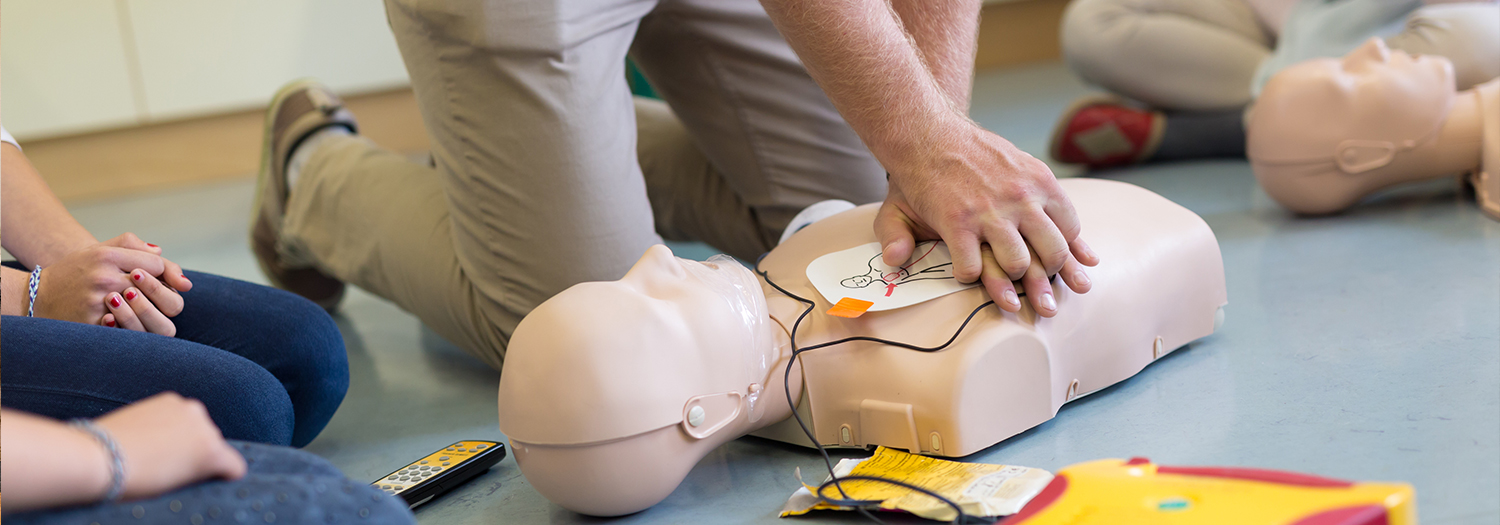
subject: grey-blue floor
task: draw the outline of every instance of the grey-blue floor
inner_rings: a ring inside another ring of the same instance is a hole
[[[1357,480],[1399,480],[1414,483],[1424,523],[1500,523],[1500,223],[1483,217],[1450,179],[1383,195],[1351,212],[1329,218],[1297,218],[1282,211],[1260,191],[1244,161],[1210,161],[1151,166],[1102,174],[1151,189],[1199,213],[1216,232],[1224,256],[1230,299],[1223,331],[1161,360],[1128,381],[1066,406],[1049,422],[970,457],[968,461],[1017,464],[1054,470],[1078,461],[1142,455],[1166,464],[1249,466],[1292,470]],[[459,438],[502,439],[496,424],[497,374],[422,327],[416,319],[379,298],[355,290],[336,317],[346,339],[353,380],[348,397],[324,433],[308,447],[359,480],[371,480]],[[132,229],[187,267],[264,283],[245,243],[252,183],[240,182],[72,206],[75,215],[102,239]],[[770,522],[797,484],[792,471],[818,472],[822,463],[812,451],[747,437],[722,447],[703,460],[669,499],[649,510],[619,520],[627,523]],[[1054,116],[1074,97],[1089,91],[1058,64],[980,75],[974,92],[974,119],[1041,157]],[[422,524],[595,522],[550,504],[529,486],[509,457],[481,478],[416,511]],[[799,521],[861,521],[853,516],[823,514]],[[697,258],[711,253],[702,245],[678,246]]]

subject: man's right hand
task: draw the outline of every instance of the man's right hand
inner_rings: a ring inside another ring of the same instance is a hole
[[[889,193],[874,224],[886,264],[897,266],[909,258],[916,241],[939,238],[947,243],[953,256],[955,277],[962,282],[981,280],[993,299],[1005,310],[1016,311],[1021,308],[1011,281],[1023,281],[1036,311],[1046,318],[1055,315],[1057,307],[1046,278],[1059,272],[1069,287],[1081,294],[1090,288],[1083,267],[1098,264],[1098,258],[1079,235],[1081,227],[1071,203],[1046,165],[1002,138],[965,119],[954,119],[914,134],[914,144],[887,155],[901,160],[886,165],[892,169]],[[991,264],[997,271],[983,271]]]
[[[42,270],[34,313],[40,317],[90,324],[101,324],[171,336],[175,335],[175,326],[168,318],[181,312],[184,303],[178,292],[192,288],[178,265],[160,256],[160,248],[142,241],[133,234],[127,233],[112,239],[69,253]]]
[[[123,498],[136,499],[155,496],[186,485],[209,479],[219,478],[233,480],[243,476],[247,468],[244,458],[228,444],[200,401],[186,398],[172,392],[164,392],[113,411],[97,419],[95,423],[107,431],[115,441],[124,464],[125,474]]]

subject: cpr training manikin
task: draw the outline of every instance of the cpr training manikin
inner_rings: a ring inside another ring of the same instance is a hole
[[[1247,154],[1260,184],[1274,200],[1293,212],[1313,214],[1331,213],[1346,209],[1377,190],[1408,182],[1462,174],[1474,188],[1480,209],[1500,221],[1500,78],[1457,93],[1453,67],[1447,58],[1389,50],[1379,38],[1373,38],[1341,59],[1313,59],[1289,67],[1270,79],[1250,116],[1247,128]]]
[[[808,267],[819,257],[873,243],[874,204],[857,208],[813,223],[775,248],[758,265],[765,276],[786,291],[816,302],[795,333],[799,349],[858,334],[932,348],[959,334],[942,351],[921,352],[873,342],[853,342],[804,352],[785,376],[794,325],[807,308],[727,256],[699,262],[676,258],[664,245],[652,247],[621,281],[577,284],[540,305],[522,321],[511,339],[499,390],[499,423],[528,482],[551,501],[582,514],[609,516],[638,512],[667,498],[697,462],[720,444],[751,434],[810,446],[791,414],[794,406],[821,444],[833,447],[892,447],[935,456],[966,456],[1050,419],[1064,403],[1129,378],[1163,355],[1214,332],[1222,322],[1226,295],[1222,259],[1212,230],[1194,213],[1145,189],[1112,180],[1061,180],[1078,213],[1086,237],[1103,262],[1091,271],[1092,291],[1081,295],[1054,283],[1058,312],[1053,318],[1038,317],[1029,305],[1014,314],[986,305],[961,332],[965,319],[989,299],[982,287],[967,287],[915,304],[845,318],[826,314],[836,300],[821,295],[808,276]],[[862,260],[846,276],[866,273]]]

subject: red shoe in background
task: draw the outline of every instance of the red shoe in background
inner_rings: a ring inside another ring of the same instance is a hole
[[[1093,95],[1075,101],[1062,115],[1053,131],[1049,150],[1052,157],[1059,162],[1085,165],[1091,168],[1104,168],[1139,163],[1154,154],[1159,146],[1166,119],[1162,113],[1140,109],[1129,105],[1121,98],[1108,95]]]

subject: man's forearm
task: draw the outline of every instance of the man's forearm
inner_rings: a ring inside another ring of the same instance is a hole
[[[54,260],[75,250],[94,244],[98,241],[72,217],[22,153],[11,144],[4,144],[0,160],[0,194],[4,204],[0,206],[0,235],[4,240],[4,247],[26,266],[48,265]]]
[[[968,119],[952,103],[905,32],[895,12],[882,0],[762,0],[768,13],[808,70],[846,120],[881,162],[895,172],[915,152],[930,148],[929,142],[943,127]]]
[[[892,6],[937,83],[960,113],[967,114],[971,93],[981,0],[892,0]]]

